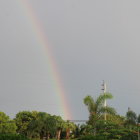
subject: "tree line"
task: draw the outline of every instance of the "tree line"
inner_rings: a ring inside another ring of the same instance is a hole
[[[59,137],[69,139],[70,135],[70,131],[74,130],[76,127],[77,126],[73,123],[68,121],[63,120],[60,116],[52,115],[49,114],[45,112],[29,111],[22,111],[18,113],[17,113],[15,118],[14,119],[10,119],[4,112],[0,112],[0,134],[20,134],[26,136],[31,139],[36,138],[42,139],[46,139],[55,138],[59,140],[61,138]]]
[[[129,108],[127,112],[126,111],[126,116],[122,116],[118,114],[114,108],[109,106],[104,106],[104,104],[105,100],[112,99],[113,97],[110,93],[106,93],[101,95],[96,99],[90,96],[86,96],[83,100],[83,103],[87,106],[89,113],[89,117],[88,121],[84,124],[80,125],[81,124],[75,124],[71,122],[63,120],[60,116],[52,115],[45,112],[31,111],[22,111],[17,113],[14,119],[12,119],[3,112],[0,112],[0,140],[3,140],[7,138],[7,140],[12,140],[9,136],[13,137],[13,140],[24,140],[28,139],[33,140],[42,139],[46,140],[50,139],[54,139],[58,140],[62,139],[91,140],[138,140],[139,138],[140,119],[140,115],[138,115],[133,111]],[[106,113],[106,120],[104,117]]]

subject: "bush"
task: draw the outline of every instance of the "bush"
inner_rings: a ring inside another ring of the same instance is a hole
[[[29,139],[22,135],[12,134],[0,134],[0,140],[29,140]]]
[[[106,140],[106,138],[101,136],[97,136],[89,135],[85,135],[87,136],[82,136],[77,140]]]

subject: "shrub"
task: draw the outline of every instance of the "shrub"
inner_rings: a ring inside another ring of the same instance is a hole
[[[14,134],[0,134],[0,140],[29,140],[29,139],[22,135]]]
[[[97,136],[89,135],[85,135],[87,136],[82,136],[77,140],[106,140],[106,138],[102,136]]]

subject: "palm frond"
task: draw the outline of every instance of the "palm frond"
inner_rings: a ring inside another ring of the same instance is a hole
[[[87,106],[90,113],[95,111],[95,105],[96,107],[94,100],[91,96],[86,96],[84,99],[84,104]]]
[[[107,106],[105,107],[101,107],[98,113],[105,113],[115,115],[116,114],[116,110],[114,108]]]
[[[112,99],[113,97],[111,93],[106,93],[101,95],[97,98],[96,103],[97,109],[98,107],[103,105],[106,99]]]

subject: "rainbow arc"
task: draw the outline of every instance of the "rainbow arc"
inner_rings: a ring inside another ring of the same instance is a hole
[[[18,0],[18,4],[19,2],[21,6],[22,4],[22,11],[23,9],[28,19],[32,26],[32,30],[33,30],[36,36],[38,42],[40,46],[38,47],[43,47],[45,51],[46,55],[46,62],[48,67],[49,73],[50,76],[52,80],[50,81],[52,82],[51,84],[53,85],[57,100],[58,100],[58,104],[59,108],[62,108],[59,111],[63,119],[67,120],[72,118],[71,115],[70,108],[67,101],[66,94],[62,81],[61,74],[60,76],[59,71],[55,60],[52,54],[52,52],[50,46],[48,44],[47,38],[45,33],[44,32],[43,27],[40,22],[35,13],[29,1],[25,0]]]

